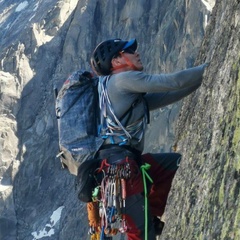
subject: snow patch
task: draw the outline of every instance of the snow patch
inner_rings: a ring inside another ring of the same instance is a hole
[[[33,12],[36,12],[39,6],[39,2],[37,2],[34,7]],[[36,13],[34,13],[33,16],[30,17],[29,22],[31,22],[31,20],[35,17]]]
[[[35,13],[31,18],[30,16],[29,22],[31,22],[31,20],[35,17]]]
[[[202,0],[202,2],[206,7],[208,11],[212,12],[212,10],[215,4],[215,3],[211,1],[213,0],[208,1],[210,0]]]
[[[54,235],[55,231],[54,232],[54,227],[59,220],[60,220],[62,211],[64,207],[65,206],[61,206],[61,207],[54,211],[50,218],[50,223],[46,224],[43,230],[41,230],[37,232],[33,232],[30,234],[34,237],[33,240],[35,240],[40,239],[45,237],[49,237],[53,235]]]
[[[5,29],[9,29],[10,27],[10,23],[6,25],[8,26],[5,27]]]
[[[209,15],[205,14],[204,23],[204,27],[205,29],[208,23],[208,16]]]
[[[19,12],[26,8],[28,5],[28,1],[23,1],[25,2],[20,3],[15,10],[15,12]]]
[[[81,14],[82,14],[86,11],[87,7],[88,6],[85,6],[81,8]]]
[[[0,192],[3,192],[8,189],[12,187],[11,185],[2,185],[0,182]]]
[[[12,187],[12,185],[10,185],[2,184],[2,181],[3,177],[0,177],[0,192],[3,192],[8,189]]]
[[[34,7],[33,11],[36,11],[39,5],[39,3],[38,1]]]
[[[32,26],[33,32],[35,36],[37,42],[37,46],[41,46],[41,45],[45,44],[53,39],[54,36],[50,36],[45,33],[45,29],[41,28],[42,27],[35,23]]]

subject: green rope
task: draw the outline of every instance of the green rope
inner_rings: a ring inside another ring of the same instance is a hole
[[[146,181],[146,176],[150,182],[153,183],[153,181],[149,175],[148,176],[147,170],[149,170],[151,166],[150,164],[146,163],[145,164],[141,166],[141,168],[143,179],[144,189],[145,205],[145,240],[148,240],[148,198],[147,194],[148,196]]]

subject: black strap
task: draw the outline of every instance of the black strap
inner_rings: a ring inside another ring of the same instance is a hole
[[[128,145],[123,145],[119,146],[118,144],[106,144],[101,147],[99,151],[107,149],[105,150],[111,149],[114,153],[114,150],[123,149],[124,149],[130,152],[134,155],[134,159],[135,159],[139,166],[141,166],[142,162],[141,161],[141,153],[142,155],[141,151],[138,150]]]
[[[125,121],[125,125],[127,125],[132,115],[133,109],[141,102],[143,102],[144,106],[144,112],[146,116],[147,122],[148,125],[150,121],[150,117],[148,104],[145,98],[143,96],[146,94],[142,94],[142,96],[134,101],[129,108],[119,119],[121,121],[125,118],[128,113],[128,116],[126,120]]]
[[[132,111],[135,106],[142,101],[141,100],[139,97],[138,99],[137,99],[133,102],[129,108],[119,119],[121,121],[125,118],[127,114],[129,114],[127,120],[126,118],[126,122],[127,124],[129,120],[132,115]]]

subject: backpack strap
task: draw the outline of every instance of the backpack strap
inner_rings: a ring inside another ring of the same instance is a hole
[[[116,116],[112,107],[111,100],[110,102],[109,96],[107,92],[107,84],[110,78],[110,76],[107,76],[107,77],[103,79],[104,80],[100,82],[101,86],[100,99],[100,109],[102,110],[103,108],[103,112],[101,111],[101,112],[104,118],[107,118],[107,108],[108,108],[112,115],[114,119],[117,124],[123,131],[127,137],[127,138],[131,139],[132,137],[131,135],[121,123],[119,119]]]
[[[150,117],[148,104],[145,98],[144,97],[145,94],[142,94],[142,97],[137,99],[133,102],[129,108],[119,119],[121,121],[128,115],[127,119],[125,120],[127,124],[130,119],[132,115],[133,110],[142,100],[144,104],[144,112],[147,120],[147,124],[149,124],[150,120]]]

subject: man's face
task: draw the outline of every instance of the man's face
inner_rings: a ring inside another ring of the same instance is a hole
[[[128,59],[127,60],[131,62],[131,63],[134,67],[133,71],[134,70],[138,70],[139,71],[143,70],[143,67],[139,53],[130,48],[126,49],[121,53],[125,56],[123,57]]]
[[[125,55],[132,64],[134,67],[133,71],[134,70],[138,70],[139,71],[143,70],[143,67],[139,53],[135,51],[135,53],[131,54],[125,52],[124,55],[125,53]]]
[[[119,72],[132,70],[137,71],[141,71],[143,70],[143,66],[141,61],[139,53],[130,47],[131,48],[124,49],[123,51],[119,52],[119,54],[112,59],[112,73],[116,73]]]

